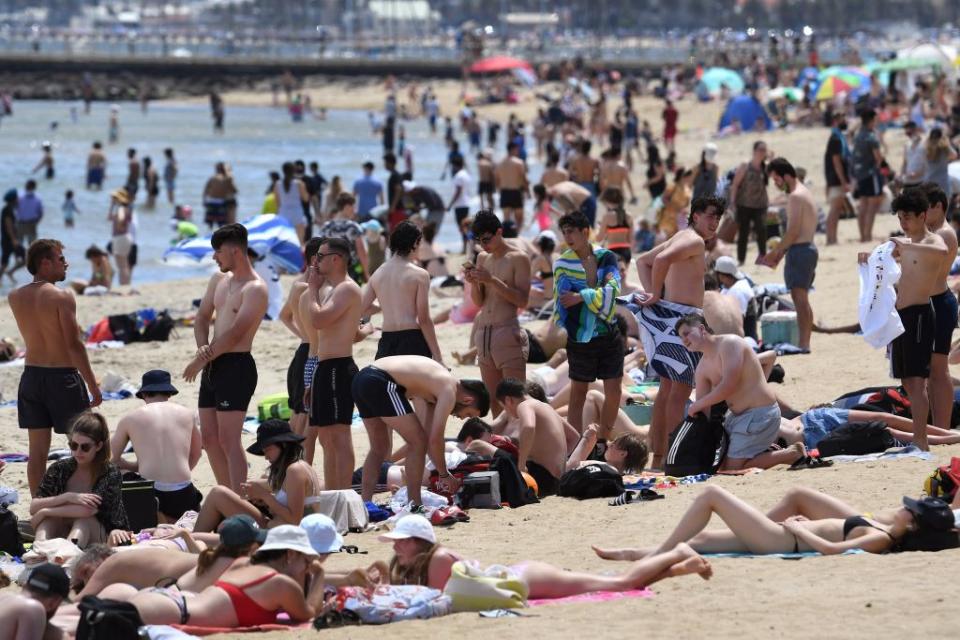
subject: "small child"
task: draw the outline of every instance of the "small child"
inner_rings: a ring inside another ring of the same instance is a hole
[[[65,194],[65,199],[62,205],[62,210],[65,226],[70,228],[74,227],[75,221],[75,215],[80,213],[74,201],[74,192],[71,190],[67,190]]]
[[[641,220],[635,235],[635,253],[640,253],[648,251],[653,248],[655,241],[655,234],[651,230],[649,221],[645,220]]]

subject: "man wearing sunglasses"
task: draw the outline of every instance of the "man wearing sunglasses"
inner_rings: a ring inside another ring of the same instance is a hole
[[[27,476],[31,495],[35,495],[45,471],[51,440],[51,427],[57,434],[66,434],[73,418],[85,409],[99,405],[102,399],[86,351],[76,319],[76,302],[72,293],[58,288],[55,283],[64,281],[68,267],[61,242],[50,238],[33,241],[27,252],[27,270],[35,277],[32,282],[10,293],[8,300],[26,347],[27,354],[18,394],[18,419],[20,428],[28,429],[29,449]]]

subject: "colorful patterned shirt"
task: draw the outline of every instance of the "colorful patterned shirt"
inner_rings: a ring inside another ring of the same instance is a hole
[[[620,291],[621,283],[616,254],[604,248],[593,246],[593,252],[597,262],[597,285],[588,289],[585,270],[579,257],[573,249],[567,249],[554,261],[554,300],[555,306],[553,320],[560,326],[566,329],[569,339],[581,343],[590,342],[593,338],[610,333],[614,321],[616,298]],[[559,295],[570,291],[579,293],[584,302],[566,309],[559,303]]]

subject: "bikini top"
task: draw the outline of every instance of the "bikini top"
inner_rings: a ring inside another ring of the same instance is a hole
[[[288,497],[286,491],[282,488],[275,493],[275,498],[282,506],[288,507]],[[304,508],[306,509],[307,506],[316,504],[320,502],[321,497],[316,495],[314,496],[308,496],[304,498]]]
[[[222,581],[215,582],[213,586],[219,588],[227,594],[231,601],[240,627],[246,627],[274,623],[276,619],[276,611],[267,610],[246,594],[245,590],[264,582],[277,574],[277,572],[271,572],[259,578],[241,585],[236,585]]]
[[[622,248],[631,248],[631,230],[629,226],[613,225],[608,225],[606,228],[607,231],[606,244],[607,249]]]
[[[873,528],[886,534],[892,539],[894,539],[889,532],[875,525],[862,516],[858,516],[847,517],[843,522],[843,540],[847,540],[849,535],[852,530],[858,527],[866,527]]]

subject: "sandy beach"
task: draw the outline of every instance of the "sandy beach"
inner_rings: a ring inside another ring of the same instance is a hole
[[[714,578],[707,583],[694,575],[655,584],[655,598],[533,608],[522,612],[529,617],[489,620],[467,613],[436,620],[393,624],[389,629],[355,628],[326,631],[325,638],[375,638],[386,633],[402,639],[438,634],[449,637],[489,637],[494,633],[530,639],[599,635],[612,637],[634,635],[674,638],[721,637],[756,638],[816,636],[826,638],[931,637],[948,635],[952,628],[950,585],[960,569],[960,549],[935,554],[859,555],[789,561],[763,558],[713,560]],[[583,502],[555,497],[517,510],[471,511],[472,522],[437,532],[440,542],[482,562],[508,564],[525,559],[541,560],[575,570],[615,571],[623,567],[597,559],[588,546],[656,545],[674,526],[703,484],[664,489],[665,500],[613,508],[601,500]],[[743,477],[717,477],[707,481],[729,489],[760,508],[771,507],[790,486],[823,489],[867,512],[898,505],[902,495],[919,495],[926,474],[960,452],[958,445],[933,448],[934,461],[907,460],[838,464],[826,469],[791,471],[781,468]],[[812,354],[781,358],[787,379],[775,391],[799,410],[862,387],[890,383],[885,356],[857,336],[813,334]],[[825,249],[819,235],[820,257],[812,303],[816,319],[827,326],[856,322],[858,286],[856,253],[873,247],[856,242],[856,221],[841,221],[839,245]],[[90,351],[91,366],[100,378],[112,371],[137,384],[145,369],[169,368],[181,392],[173,401],[195,408],[199,384],[186,384],[179,376],[195,348],[191,328],[179,328],[169,341]],[[78,298],[80,326],[88,326],[104,316],[148,306],[185,311],[204,291],[202,278],[155,284],[138,284],[139,297]],[[255,400],[285,390],[286,369],[297,343],[279,322],[262,324],[253,351],[260,372]],[[774,152],[807,169],[817,201],[823,201],[823,152],[829,131],[821,128],[770,132],[762,136]],[[679,102],[678,162],[691,165],[715,128],[721,105],[696,103],[689,98]],[[377,109],[384,103],[382,84],[353,87],[341,82],[311,90],[315,107]],[[327,565],[334,568],[348,568],[391,556],[389,546],[377,542],[374,534],[350,535],[346,541],[370,552],[364,556],[332,556]],[[17,428],[16,409],[0,408],[0,448],[5,452],[26,452],[27,434]],[[750,134],[716,141],[720,151],[718,161],[723,171],[748,158],[750,145],[760,136]],[[8,464],[0,481],[21,491],[21,503],[12,508],[22,518],[29,508],[24,464]],[[470,325],[438,325],[438,335],[445,354],[467,347]],[[528,119],[537,103],[529,94],[517,105],[480,108],[481,118],[505,119],[510,110]],[[0,391],[5,399],[15,399],[21,367],[0,366]],[[661,132],[661,103],[645,97],[636,102],[639,114]],[[751,247],[746,272],[760,282],[782,282],[782,272],[752,265],[756,247]],[[454,113],[459,82],[435,82],[446,113]],[[139,400],[107,401],[100,408],[112,425]],[[6,299],[0,301],[0,335],[20,338]],[[270,104],[270,94],[226,94],[227,105]],[[355,359],[361,367],[373,361],[377,335],[356,346]],[[887,133],[891,165],[899,168],[903,142],[901,131]],[[209,491],[214,478],[205,457],[193,475],[200,490]],[[880,238],[897,227],[896,217],[880,213],[875,232]],[[364,431],[353,431],[358,463],[368,450]],[[476,366],[455,366],[456,375],[479,378]],[[269,634],[271,638],[314,637],[314,631]],[[251,475],[260,474],[264,460],[251,457]],[[432,299],[435,311],[453,304],[455,299]],[[72,265],[67,278],[85,275],[85,265]],[[446,435],[456,435],[461,421],[450,419]],[[644,181],[638,170],[632,178],[639,192]],[[647,208],[646,192],[633,214]],[[54,447],[66,446],[65,437],[55,436]],[[293,278],[284,277],[284,290]]]

